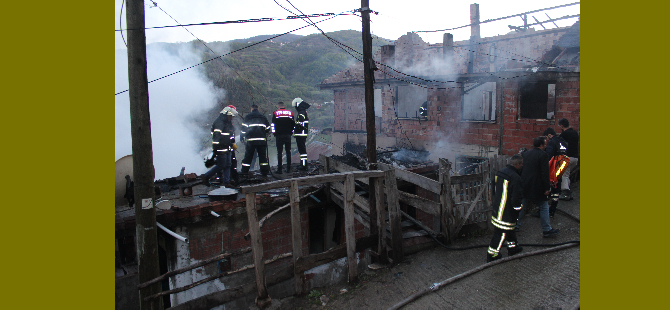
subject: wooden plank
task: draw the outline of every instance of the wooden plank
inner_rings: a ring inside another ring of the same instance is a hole
[[[369,229],[369,218],[364,213],[364,211],[355,210],[354,217],[355,219],[361,223],[367,228]],[[331,196],[333,200],[333,202],[343,209],[344,209],[344,200],[343,196],[335,192],[331,192]]]
[[[265,281],[265,265],[263,259],[263,249],[261,233],[257,215],[256,204],[256,198],[254,193],[248,193],[246,196],[246,208],[251,239],[251,243],[254,265],[256,266],[255,270],[257,289],[258,295],[256,299],[256,304],[264,304],[269,298]]]
[[[394,169],[396,178],[398,178],[416,185],[437,194],[440,194],[440,184],[439,182],[418,174],[405,170],[396,168],[392,166],[385,164],[380,163],[379,166],[381,170],[387,170]]]
[[[299,202],[299,188],[297,180],[292,180],[290,186],[289,193],[291,208],[291,219],[292,235],[293,257],[294,265],[298,258],[302,256],[302,243],[301,224],[301,218]],[[294,273],[294,285],[295,295],[301,295],[305,293],[305,286],[303,273],[296,271]]]
[[[370,210],[369,209],[369,205],[368,200],[367,200],[359,195],[358,194],[354,194],[354,203],[360,208],[369,214]],[[344,193],[344,185],[338,182],[333,182],[335,183],[331,183],[331,184],[333,188],[341,193]]]
[[[454,222],[453,213],[454,202],[453,200],[451,188],[450,175],[451,164],[447,159],[439,158],[440,169],[439,178],[441,186],[440,200],[441,206],[441,214],[440,214],[444,236],[446,240],[451,240],[452,226]]]
[[[240,298],[245,296],[255,291],[257,286],[255,282],[251,282],[246,284],[205,295],[185,302],[167,309],[168,310],[191,310],[210,309]],[[267,277],[267,285],[270,286],[283,282],[293,277],[294,265],[292,262],[290,265]]]
[[[371,178],[371,183],[375,188],[376,201],[377,223],[377,232],[372,232],[378,234],[377,246],[376,251],[378,254],[379,263],[384,264],[388,264],[388,255],[386,243],[386,213],[385,206],[383,202],[384,197],[383,178]]]
[[[408,220],[420,227],[428,233],[431,234],[435,236],[439,235],[438,233],[429,228],[419,221],[415,219],[406,213],[401,210],[401,215],[407,219]]]
[[[320,172],[321,175],[329,174],[330,168],[330,164],[331,158],[326,156],[320,153],[319,158],[320,163],[321,162],[322,166]],[[332,201],[330,194],[331,182],[327,182],[325,185],[326,189],[325,193],[326,195],[327,201]]]
[[[390,169],[385,172],[385,188],[390,224],[393,255],[393,263],[397,264],[403,261],[404,257],[402,249],[403,242],[402,238],[401,221],[398,192],[395,175],[395,169]]]
[[[454,233],[452,236],[452,240],[454,239],[456,235],[457,235],[469,216],[472,211],[482,196],[482,195],[485,190],[486,186],[482,185],[482,187],[476,197],[472,202],[470,206],[465,214],[460,220],[458,225],[454,231]]]
[[[399,199],[403,202],[432,215],[439,216],[440,204],[430,200],[423,198],[419,196],[407,193],[402,191],[398,191],[399,193]]]
[[[296,265],[296,270],[303,273],[311,269],[347,256],[347,246],[346,242],[325,252],[304,256],[297,260]],[[378,235],[374,234],[369,236],[363,237],[356,240],[356,252],[362,252],[368,248],[376,248],[378,245],[377,241]]]
[[[355,247],[356,242],[355,237],[354,205],[353,202],[355,193],[354,174],[347,174],[344,186],[344,190],[343,194],[344,198],[344,212],[345,218],[344,222],[347,247],[347,256],[348,268],[349,282],[352,283],[357,281],[358,268]]]
[[[362,178],[377,177],[383,176],[383,171],[377,170],[370,171],[357,171],[345,173],[340,173],[321,175],[317,175],[295,178],[294,179],[298,181],[298,186],[311,185],[318,183],[334,182],[339,181],[344,181],[346,174],[353,174],[355,179],[364,179],[360,181],[367,184],[367,180]],[[239,189],[241,194],[254,193],[279,188],[289,187],[292,179],[288,179],[286,180],[279,180],[255,185],[243,186]]]

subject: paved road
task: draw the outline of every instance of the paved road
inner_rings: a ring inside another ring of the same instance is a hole
[[[575,246],[567,249],[520,259],[496,265],[427,294],[402,309],[572,309],[580,303],[580,246]],[[417,291],[486,263],[486,247],[457,252],[438,247],[406,257],[406,261],[390,269],[385,269],[363,275],[360,283],[354,286],[345,284],[319,290],[330,298],[325,307],[314,298],[291,298],[283,300],[281,308],[287,309],[310,308],[339,309],[387,309]],[[580,230],[579,222],[558,212],[551,222],[554,228],[559,228],[562,232],[555,238],[543,238],[538,218],[527,216],[520,221],[523,227],[518,236],[520,244],[548,244],[579,240]],[[575,199],[569,202],[561,201],[558,208],[579,218],[579,183],[575,183],[573,190]],[[457,241],[453,246],[458,247],[487,244],[491,239],[489,235]],[[524,246],[524,253],[546,248]],[[350,292],[339,294],[341,288],[347,288]]]

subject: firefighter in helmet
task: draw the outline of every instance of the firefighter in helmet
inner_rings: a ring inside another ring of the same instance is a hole
[[[309,119],[308,115],[307,110],[311,105],[304,101],[300,98],[295,98],[292,102],[292,106],[296,109],[297,113],[295,121],[295,126],[293,131],[293,135],[295,138],[299,154],[300,154],[300,165],[299,170],[307,170],[307,161],[308,157],[306,147],[306,142],[308,134],[308,129]]]
[[[221,172],[221,184],[230,184],[230,179],[231,157],[234,150],[236,148],[235,143],[234,127],[232,123],[232,117],[238,114],[235,107],[231,105],[224,108],[212,125],[211,129],[212,141],[212,147],[213,151],[216,155],[216,165],[208,171],[202,176],[204,185],[210,186],[209,179],[217,173]]]
[[[242,128],[241,137],[242,141],[246,140],[246,147],[245,156],[242,162],[242,174],[247,174],[251,168],[251,164],[255,151],[258,155],[261,174],[266,177],[270,172],[269,162],[267,156],[267,140],[266,136],[270,129],[270,124],[266,117],[258,111],[258,106],[254,103],[252,106],[251,112],[245,116]]]

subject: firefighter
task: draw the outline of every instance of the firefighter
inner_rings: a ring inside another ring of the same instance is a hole
[[[550,163],[554,163],[559,158],[566,160],[569,164],[569,160],[565,155],[567,151],[568,144],[564,139],[557,135],[553,128],[549,127],[544,131],[543,135],[547,136],[548,139],[547,146],[545,150],[549,156]],[[551,190],[550,197],[551,203],[549,207],[549,213],[550,217],[554,217],[558,205],[561,192],[562,174],[565,170],[557,171],[553,170],[550,165],[550,180]]]
[[[293,132],[296,142],[300,156],[300,165],[299,170],[307,170],[307,161],[308,157],[306,147],[306,142],[308,134],[308,129],[309,119],[308,115],[307,110],[311,105],[304,101],[300,98],[296,98],[292,101],[292,105],[295,109],[296,107],[297,115],[295,120],[295,124]]]
[[[229,185],[230,181],[231,155],[236,147],[235,142],[234,127],[232,123],[232,118],[238,113],[235,107],[231,105],[224,108],[212,125],[211,131],[212,139],[212,146],[213,150],[216,155],[216,165],[203,175],[203,184],[210,187],[209,179],[216,173],[221,172],[221,183]]]
[[[266,135],[270,130],[270,125],[266,117],[258,111],[258,106],[253,103],[250,114],[246,115],[242,124],[241,138],[242,142],[246,140],[246,147],[245,156],[242,162],[242,174],[247,174],[250,169],[252,160],[255,152],[258,154],[261,175],[266,176],[270,173],[270,169],[267,154],[267,140]]]
[[[427,118],[428,114],[427,107],[427,101],[425,101],[421,106],[419,110],[420,112],[420,116],[424,118]]]
[[[291,172],[291,137],[295,124],[292,111],[286,109],[284,102],[279,102],[277,105],[277,109],[273,114],[271,126],[271,133],[276,137],[277,160],[277,173],[282,175],[282,155],[283,149],[285,149],[287,158],[286,161],[286,171],[287,173]]]
[[[494,199],[491,222],[494,226],[494,233],[487,252],[487,263],[501,258],[500,251],[504,242],[507,247],[508,256],[514,255],[522,251],[522,247],[517,245],[517,240],[515,229],[519,212],[522,207],[522,191],[521,170],[523,166],[523,157],[517,154],[512,156],[510,163],[504,168],[499,170],[492,181],[492,191]]]

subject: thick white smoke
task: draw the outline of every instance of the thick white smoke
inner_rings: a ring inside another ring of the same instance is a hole
[[[155,179],[161,179],[178,176],[183,166],[186,173],[204,173],[206,169],[202,161],[200,141],[210,135],[208,131],[200,129],[192,120],[194,116],[204,113],[215,105],[224,94],[212,85],[197,67],[148,84]],[[198,56],[189,49],[188,44],[181,44],[179,49],[168,52],[162,47],[166,45],[149,44],[147,48],[147,67],[148,79],[152,80],[194,65],[202,61]],[[115,96],[115,160],[132,153],[129,98],[128,92]],[[115,50],[115,93],[128,89],[127,58],[127,50]]]

